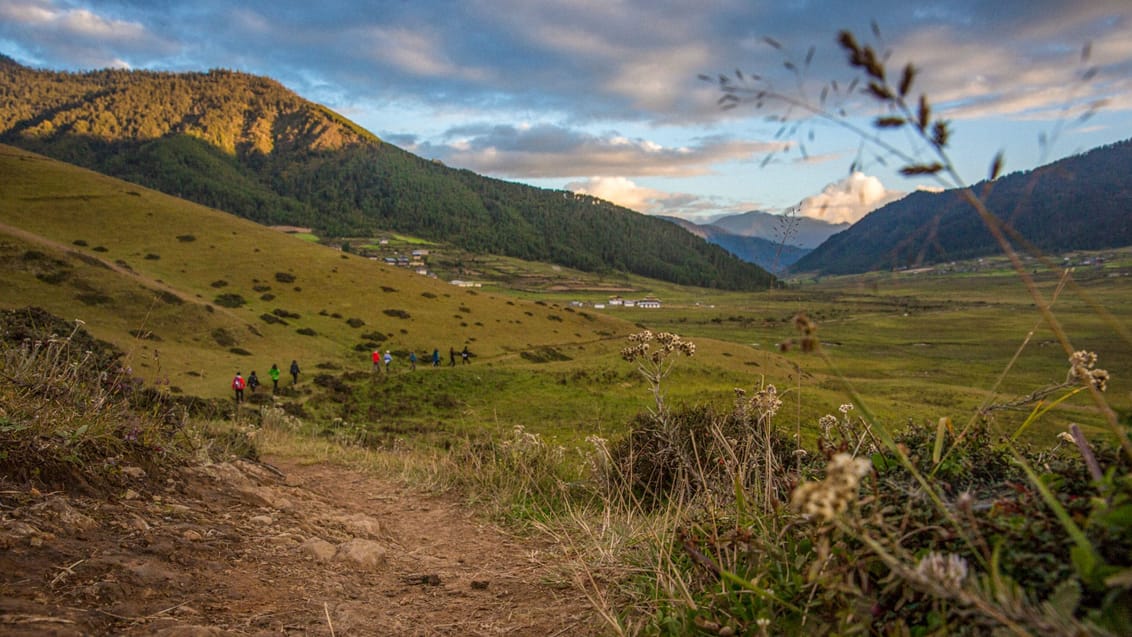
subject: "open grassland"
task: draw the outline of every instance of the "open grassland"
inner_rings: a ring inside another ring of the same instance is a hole
[[[266,381],[266,368],[298,360],[305,372],[291,398],[306,402],[307,414],[329,421],[336,418],[367,428],[378,442],[428,432],[444,439],[521,426],[572,445],[592,433],[615,436],[652,401],[641,375],[619,356],[626,335],[643,328],[680,333],[700,347],[664,381],[665,398],[673,405],[730,405],[735,390],[774,384],[787,402],[778,424],[811,439],[818,419],[847,401],[851,386],[887,425],[969,419],[981,405],[1005,403],[1065,378],[1067,356],[1039,320],[1023,287],[997,263],[945,274],[878,274],[799,282],[787,289],[744,295],[687,288],[632,277],[583,275],[551,266],[490,257],[463,257],[462,273],[491,272],[496,282],[481,289],[463,289],[318,245],[211,210],[7,147],[0,155],[8,185],[0,195],[0,253],[5,273],[0,304],[8,308],[37,305],[61,316],[85,320],[91,332],[122,347],[138,377],[190,395],[224,396],[233,372],[254,370]],[[1067,287],[1052,306],[1079,348],[1093,350],[1113,376],[1108,394],[1118,411],[1129,412],[1132,352],[1095,303],[1126,327],[1132,308],[1129,254],[1112,253],[1102,266],[1080,267],[1075,274],[1089,301]],[[1045,436],[1071,422],[1097,424],[1092,407],[1082,395],[1064,404],[1030,433]],[[819,341],[834,366],[794,345],[793,318],[801,312],[818,322]],[[615,295],[637,297],[659,295],[663,309],[591,307]],[[392,375],[371,372],[370,351],[390,349],[396,357]],[[469,345],[472,364],[449,367],[449,349]],[[1060,277],[1035,265],[1043,293],[1051,297]],[[1023,420],[1027,411],[995,411],[1004,432]],[[426,362],[436,348],[442,357],[440,370]],[[417,372],[407,371],[410,350],[419,357]]]

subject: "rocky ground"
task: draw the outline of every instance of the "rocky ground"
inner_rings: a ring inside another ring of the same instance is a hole
[[[554,547],[511,536],[482,521],[450,498],[425,496],[368,475],[335,466],[268,457],[264,463],[239,461],[186,469],[156,485],[138,469],[134,473],[135,488],[103,496],[40,492],[23,486],[0,483],[0,635],[148,635],[183,637],[226,635],[592,635],[602,632],[583,596],[556,572]]]

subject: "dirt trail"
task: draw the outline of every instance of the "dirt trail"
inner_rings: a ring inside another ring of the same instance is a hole
[[[554,572],[554,547],[510,536],[482,522],[450,498],[421,495],[371,476],[339,467],[271,457],[267,466],[241,461],[188,469],[156,488],[135,469],[136,487],[106,498],[39,492],[0,483],[0,635],[147,635],[198,637],[227,635],[593,635],[601,632],[583,597]]]

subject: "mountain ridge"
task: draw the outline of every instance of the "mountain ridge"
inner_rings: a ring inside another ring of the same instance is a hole
[[[73,73],[32,70],[14,63],[0,66],[0,99],[0,141],[264,223],[312,227],[325,236],[371,236],[380,231],[392,231],[451,243],[465,250],[554,263],[590,272],[623,271],[684,285],[741,290],[767,289],[775,280],[768,272],[667,223],[586,195],[542,189],[482,176],[421,158],[384,141],[331,110],[303,99],[272,79],[225,70],[191,73],[107,70]]]
[[[1025,249],[1026,243],[1044,253],[1132,246],[1132,139],[1098,147],[1029,171],[1021,171],[970,186],[973,192],[982,197],[988,209],[1003,222],[1015,245]],[[958,194],[958,189],[935,193],[920,191],[873,211],[847,229],[834,235],[794,264],[790,271],[826,274],[852,274],[875,270],[890,270],[997,254],[1001,250],[974,210]]]

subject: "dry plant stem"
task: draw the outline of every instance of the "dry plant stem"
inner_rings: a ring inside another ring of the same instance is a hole
[[[1060,343],[1067,357],[1073,354],[1074,350],[1066,332],[1052,312],[1050,305],[1042,296],[1018,255],[1003,233],[1000,221],[988,210],[983,202],[971,192],[969,187],[961,191],[965,201],[974,208],[1003,251],[1007,255],[1016,274],[1022,281],[1047,325]],[[1094,402],[1104,416],[1109,428],[1118,441],[1128,459],[1132,461],[1132,442],[1120,424],[1116,414],[1093,383],[1087,383],[1087,387]]]

